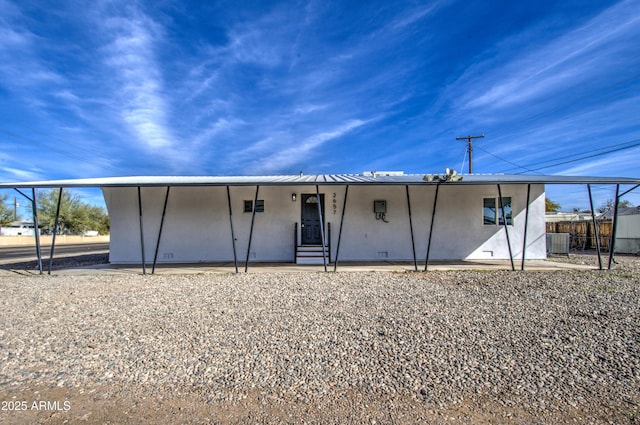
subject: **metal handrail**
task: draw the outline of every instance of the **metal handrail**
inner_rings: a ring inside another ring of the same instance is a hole
[[[298,224],[296,221],[294,224],[294,258],[293,262],[296,263],[297,257],[298,237]]]
[[[328,222],[327,225],[328,229],[327,227],[328,234],[327,239],[328,259],[328,263],[331,263],[331,222]]]

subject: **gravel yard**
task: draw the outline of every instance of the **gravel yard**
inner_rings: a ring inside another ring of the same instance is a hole
[[[0,423],[439,423],[640,423],[640,258],[623,257],[613,271],[507,272],[466,271],[415,273],[296,273],[278,272],[257,274],[0,276],[0,401]]]

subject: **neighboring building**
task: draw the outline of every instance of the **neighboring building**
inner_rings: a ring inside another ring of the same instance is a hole
[[[4,227],[0,227],[0,236],[34,236],[34,228],[33,221],[15,221]]]
[[[546,212],[545,217],[547,236],[547,253],[568,255],[572,249],[578,250],[595,249],[596,245],[596,240],[593,221],[593,215],[589,213],[580,213],[558,212],[552,213]],[[610,242],[611,228],[610,223],[606,223],[598,222],[599,240],[602,249],[608,249]]]
[[[592,220],[592,214],[588,213],[581,213],[559,212],[547,212],[545,215],[545,222],[549,223],[566,222],[578,222]]]
[[[615,253],[640,254],[640,206],[634,207],[619,208],[616,234]],[[599,216],[599,219],[610,220],[613,218],[613,209]]]

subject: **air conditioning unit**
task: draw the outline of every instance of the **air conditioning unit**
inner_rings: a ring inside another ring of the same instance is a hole
[[[569,255],[570,237],[570,233],[547,233],[547,254],[556,254]]]

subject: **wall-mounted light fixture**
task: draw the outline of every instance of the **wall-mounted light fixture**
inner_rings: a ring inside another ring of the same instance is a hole
[[[292,202],[296,202],[297,197],[296,193],[292,193],[291,197],[292,201]]]

